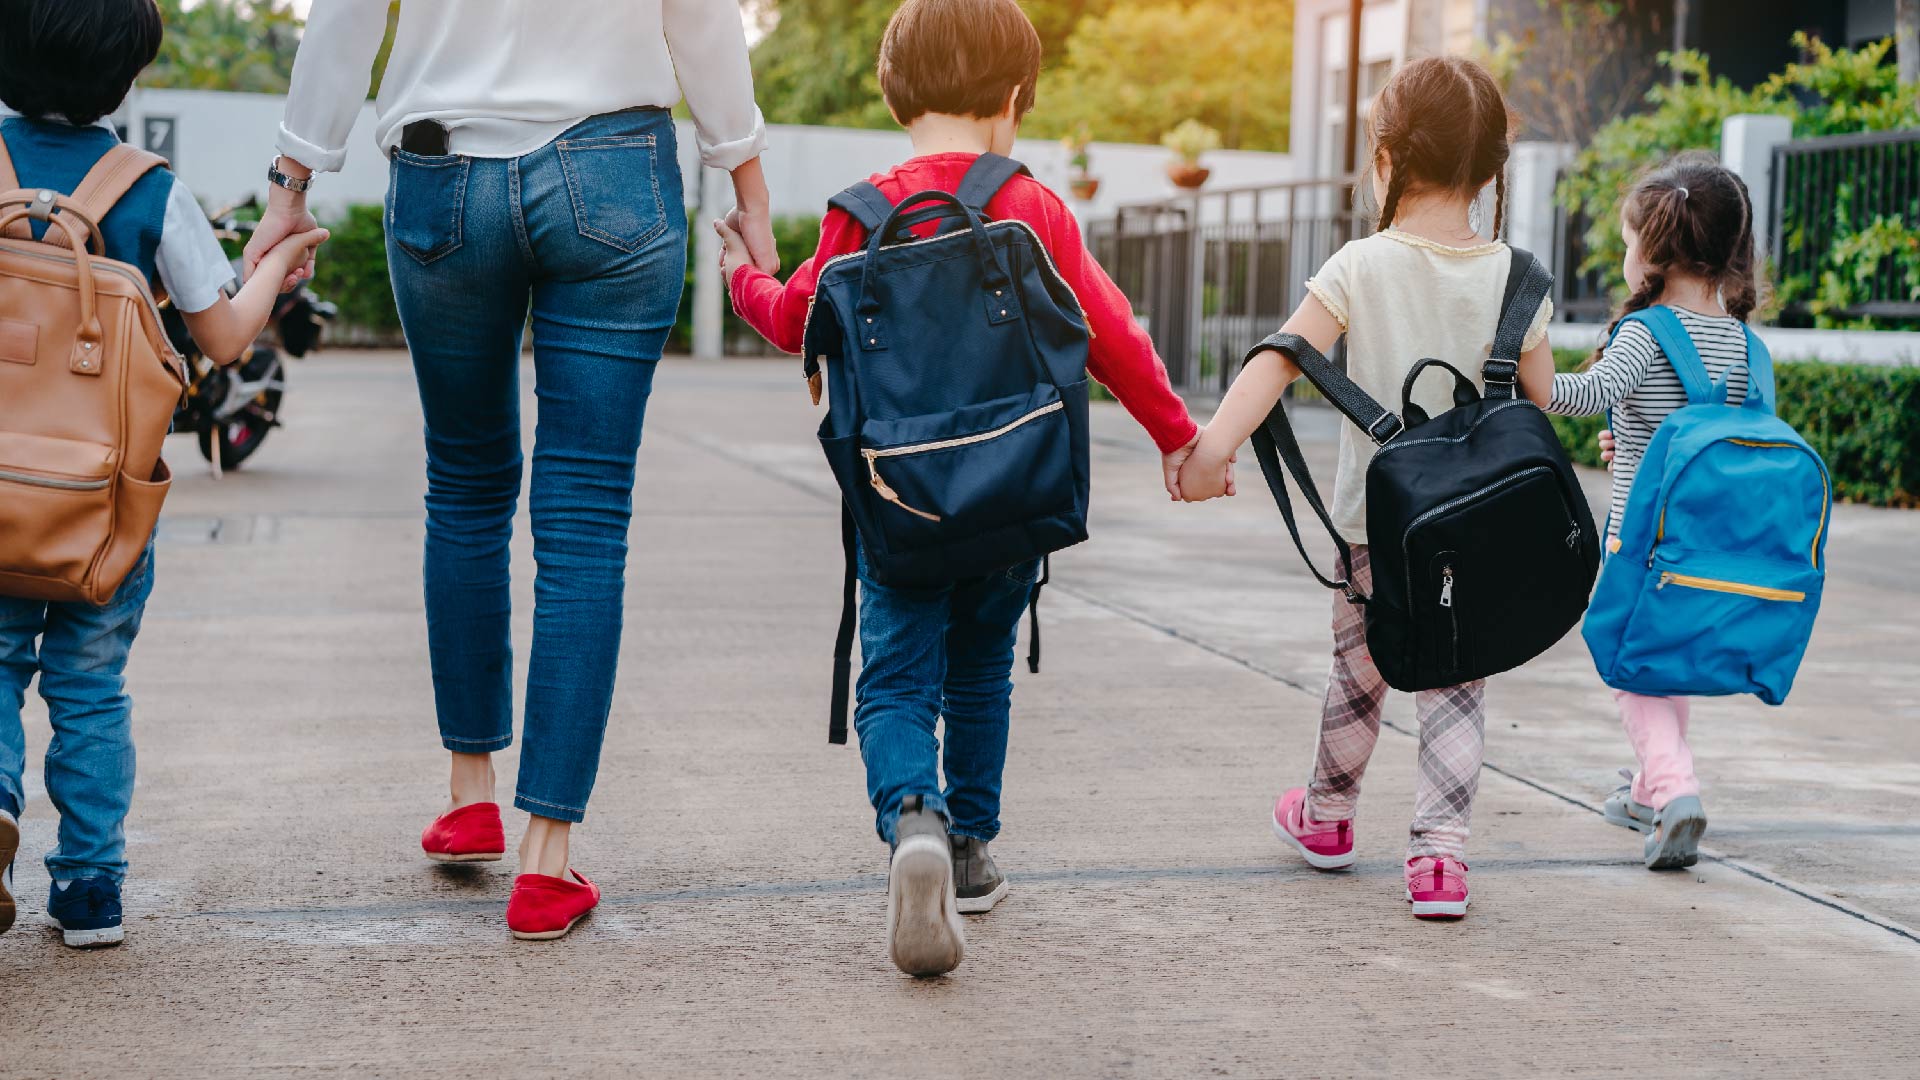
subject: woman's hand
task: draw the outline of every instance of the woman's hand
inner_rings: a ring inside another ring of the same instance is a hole
[[[306,193],[296,193],[276,185],[271,185],[267,205],[243,252],[243,278],[251,279],[263,258],[290,237],[310,232],[318,227],[318,223],[307,207]],[[289,292],[314,276],[316,262],[309,246],[306,260],[285,274],[279,292]],[[302,179],[310,177],[312,172],[299,163],[283,156],[279,165],[287,175]]]
[[[730,230],[743,240],[752,264],[770,274],[777,274],[781,267],[772,230],[772,218],[769,193],[759,159],[756,157],[731,171],[736,197],[736,207],[726,215],[725,223]]]

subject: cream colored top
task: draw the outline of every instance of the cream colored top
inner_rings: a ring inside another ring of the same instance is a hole
[[[1360,387],[1395,414],[1402,411],[1402,387],[1408,372],[1421,358],[1434,357],[1455,365],[1481,387],[1481,364],[1489,355],[1510,267],[1509,247],[1496,241],[1465,248],[1450,247],[1392,228],[1344,245],[1305,285],[1347,331],[1347,374]],[[1330,512],[1335,526],[1348,542],[1366,544],[1365,472],[1376,446],[1356,425],[1343,422]],[[1452,375],[1430,368],[1414,387],[1413,401],[1434,416],[1452,406]],[[1530,351],[1544,339],[1553,304],[1545,298],[1523,342]]]

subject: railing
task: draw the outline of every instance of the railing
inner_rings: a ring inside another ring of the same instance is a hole
[[[1371,228],[1352,208],[1349,179],[1341,178],[1212,191],[1121,208],[1115,218],[1089,228],[1090,248],[1132,302],[1179,390],[1222,393],[1238,366],[1238,358],[1253,342],[1277,329],[1304,297],[1304,282],[1340,246]]]
[[[1780,282],[1818,288],[1828,255],[1836,241],[1864,231],[1881,218],[1910,228],[1920,221],[1920,131],[1905,130],[1798,140],[1775,147],[1772,171],[1772,214],[1768,235]],[[1916,296],[1914,276],[1920,276],[1920,266],[1907,266],[1895,255],[1887,255],[1863,277],[1853,277],[1851,304],[1827,313],[1844,316],[1920,317],[1920,296]],[[1796,295],[1784,311],[1789,317],[1807,314],[1806,296]]]

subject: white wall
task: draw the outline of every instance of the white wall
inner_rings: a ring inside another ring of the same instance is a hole
[[[140,90],[121,114],[133,142],[142,144],[151,122],[172,122],[175,170],[206,205],[227,204],[265,191],[265,172],[284,105],[279,96],[176,90]],[[911,156],[904,132],[782,125],[771,128],[765,164],[778,213],[822,214],[828,198],[848,185]],[[1103,181],[1098,197],[1091,205],[1076,208],[1083,218],[1107,216],[1117,204],[1161,199],[1176,192],[1164,174],[1169,152],[1158,146],[1094,144],[1091,171]],[[387,186],[387,163],[374,145],[372,107],[364,108],[349,140],[347,165],[341,174],[322,177],[313,190],[313,202],[324,214],[347,204],[381,202]],[[1215,172],[1208,186],[1239,186],[1294,178],[1289,155],[1222,151],[1209,155],[1205,162]],[[1068,156],[1063,146],[1050,140],[1022,140],[1015,152],[1043,182],[1067,196]],[[700,189],[694,171],[696,157],[690,125],[681,124],[680,156],[689,199]]]

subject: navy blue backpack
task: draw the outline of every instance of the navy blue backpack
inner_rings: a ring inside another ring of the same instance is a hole
[[[986,221],[983,208],[1024,166],[1000,155],[985,154],[968,170],[957,193],[921,190],[894,206],[871,182],[855,185],[831,200],[868,230],[864,249],[834,258],[823,267],[804,333],[805,371],[817,397],[824,363],[830,404],[818,436],[843,495],[843,543],[846,561],[842,616],[836,643],[829,741],[844,743],[856,608],[855,535],[875,581],[891,586],[929,586],[1002,570],[1085,540],[1089,485],[1087,359],[1090,336],[1085,315],[1033,229],[1022,220]],[[1038,671],[1037,613],[1030,634],[1029,667]],[[913,232],[930,223],[931,236]]]

